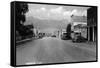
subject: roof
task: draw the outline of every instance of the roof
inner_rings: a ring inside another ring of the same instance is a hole
[[[85,16],[72,16],[72,21],[75,22],[86,22],[87,24],[87,17]]]

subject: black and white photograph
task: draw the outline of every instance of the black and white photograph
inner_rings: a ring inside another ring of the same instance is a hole
[[[14,1],[16,2],[12,2],[12,6],[11,8],[13,12],[11,14],[13,21],[11,24],[13,23],[14,24],[12,30],[13,28],[14,36],[13,34],[14,39],[13,40],[15,45],[11,45],[14,51],[11,53],[13,53],[15,58],[14,61],[16,66],[25,65],[32,65],[53,64],[66,63],[89,62],[93,61],[96,62],[97,60],[97,40],[98,42],[97,35],[97,6],[75,5],[50,4],[42,3],[18,2]]]

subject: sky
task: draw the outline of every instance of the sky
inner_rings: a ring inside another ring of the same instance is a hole
[[[29,12],[27,13],[26,14],[27,17],[30,17],[31,16],[38,19],[45,20],[64,20],[65,19],[69,21],[70,23],[71,19],[71,16],[72,14],[78,16],[87,16],[87,9],[90,7],[84,7],[70,6],[66,6],[56,5],[52,5],[38,4],[28,4],[29,8]]]
[[[38,4],[28,4],[29,10],[26,14],[26,24],[29,24],[30,23],[34,25],[34,27],[40,29],[44,31],[48,31],[48,29],[51,30],[66,29],[68,23],[71,23],[72,21],[71,15],[82,16],[87,16],[87,9],[91,7],[84,7],[72,6],[68,6],[56,5],[52,5]]]

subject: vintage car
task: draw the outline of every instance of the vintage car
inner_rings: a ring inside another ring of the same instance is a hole
[[[74,34],[74,38],[72,38],[72,42],[86,42],[87,39],[81,36],[81,33],[77,32],[75,33]]]
[[[56,35],[52,35],[51,37],[56,37]]]
[[[67,33],[63,33],[61,36],[62,41],[63,40],[67,40],[71,39],[71,36]]]

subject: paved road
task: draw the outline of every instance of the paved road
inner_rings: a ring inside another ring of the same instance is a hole
[[[83,43],[82,44],[80,43],[72,43],[69,39],[68,41],[66,40],[62,40],[57,38],[53,38],[49,37],[49,38],[44,37],[46,38],[36,40],[30,41],[21,45],[17,46],[16,52],[17,56],[16,58],[17,60],[17,65],[20,65],[33,64],[49,63],[70,62],[83,61],[87,61],[96,60],[96,52],[95,54],[96,50],[95,47],[86,47],[87,44]]]

